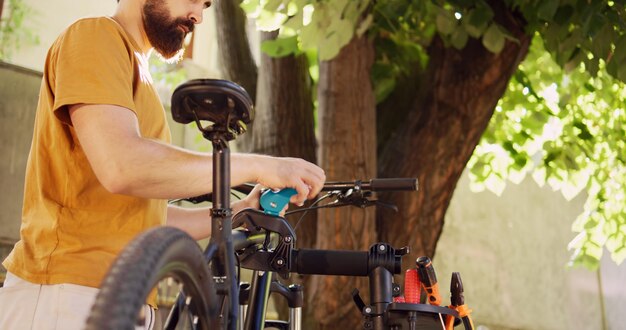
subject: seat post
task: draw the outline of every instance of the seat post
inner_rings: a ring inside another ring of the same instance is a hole
[[[219,286],[222,285],[226,292],[229,307],[227,311],[228,329],[235,329],[237,322],[239,311],[238,286],[232,237],[232,210],[230,207],[230,151],[227,138],[227,130],[221,130],[217,129],[206,133],[205,137],[211,140],[213,148],[213,190],[211,214],[212,222],[211,243],[217,244],[218,250],[214,271],[214,275],[218,278],[221,283],[215,283]]]

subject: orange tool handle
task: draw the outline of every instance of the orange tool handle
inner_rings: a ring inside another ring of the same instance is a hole
[[[420,303],[420,294],[421,296],[420,288],[420,284],[419,275],[417,269],[408,269],[405,274],[405,282],[404,284],[405,288],[404,295],[406,303],[411,303],[416,304]]]
[[[439,292],[439,287],[437,281],[436,274],[430,258],[424,256],[418,258],[416,262],[419,272],[419,277],[423,287],[427,295],[427,300],[429,304],[439,306],[441,303],[441,296]]]

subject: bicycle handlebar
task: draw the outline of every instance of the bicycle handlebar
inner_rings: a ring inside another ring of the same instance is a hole
[[[326,182],[321,190],[322,191],[347,191],[351,189],[376,192],[389,191],[414,191],[418,190],[418,180],[415,178],[379,178],[366,181],[359,181],[361,180],[350,181]],[[175,200],[170,202],[175,202],[185,200],[195,204],[203,202],[211,201],[212,197],[211,193],[199,196]],[[254,184],[248,183],[232,187],[232,189],[246,194],[250,193],[254,187]]]
[[[413,191],[418,190],[418,180],[415,178],[381,178],[377,179],[372,179],[366,182],[358,181],[332,182],[326,182],[321,191],[345,190],[352,189],[358,189],[366,191]]]
[[[366,276],[369,274],[368,263],[369,255],[367,251],[321,250],[302,249],[295,250],[293,255],[294,261],[291,271],[299,274],[316,275],[335,275],[358,276]]]

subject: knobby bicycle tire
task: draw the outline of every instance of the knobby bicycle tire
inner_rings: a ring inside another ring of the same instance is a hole
[[[198,245],[189,235],[178,229],[170,227],[158,227],[141,234],[126,247],[115,261],[105,278],[93,306],[86,325],[87,330],[134,329],[139,312],[150,292],[161,279],[170,276],[178,280],[181,284],[188,303],[188,308],[198,319],[197,329],[217,329],[217,299],[210,271]]]

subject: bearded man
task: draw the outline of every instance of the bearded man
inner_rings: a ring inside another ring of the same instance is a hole
[[[211,223],[209,209],[185,209],[167,205],[167,200],[209,193],[212,186],[212,155],[176,148],[170,144],[170,133],[164,110],[153,85],[148,66],[148,58],[153,49],[167,60],[180,56],[185,38],[202,20],[203,11],[212,3],[202,0],[120,0],[114,16],[81,19],[69,26],[51,46],[46,59],[35,122],[34,134],[27,167],[20,239],[3,264],[9,272],[0,293],[0,329],[82,329],[103,278],[115,257],[134,236],[151,227],[165,225],[178,227],[197,239],[210,237]],[[325,179],[324,170],[303,160],[247,154],[231,154],[231,185],[255,182],[270,188],[294,187],[298,192],[290,201],[299,204],[319,193]],[[233,213],[245,207],[258,207],[258,187],[247,198],[232,205]],[[147,305],[146,328],[153,326],[154,310]]]

